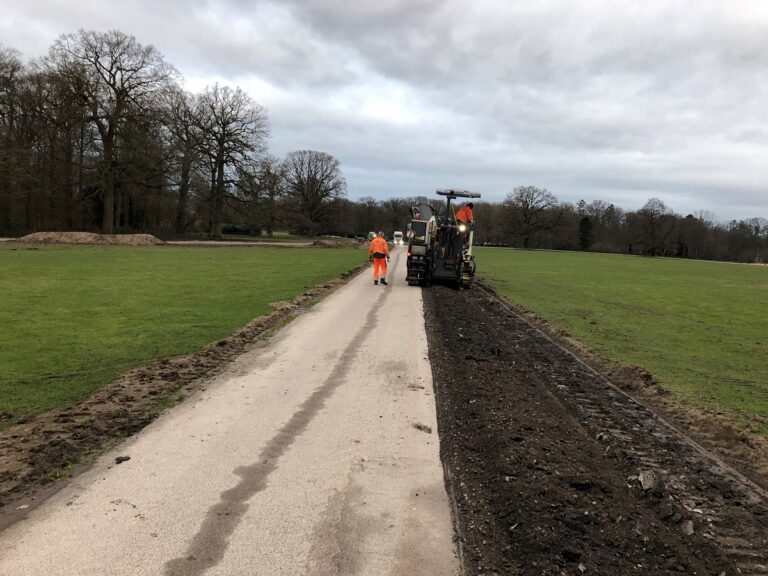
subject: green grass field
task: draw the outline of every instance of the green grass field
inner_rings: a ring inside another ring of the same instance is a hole
[[[30,247],[0,243],[0,411],[16,418],[51,408],[72,405],[127,370],[161,357],[185,354],[228,335],[256,316],[271,312],[270,303],[293,298],[311,286],[329,280],[365,261],[365,251],[349,249],[209,248],[57,246]]]
[[[615,255],[480,248],[477,252],[479,275],[502,295],[564,329],[608,359],[622,364],[641,366],[653,374],[664,386],[688,405],[725,411],[742,424],[749,423],[768,434],[768,267],[684,260],[660,259]]]

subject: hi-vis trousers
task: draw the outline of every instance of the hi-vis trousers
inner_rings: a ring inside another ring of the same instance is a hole
[[[386,258],[373,258],[373,274],[374,280],[378,280],[380,273],[381,277],[385,277],[387,273],[387,267]]]

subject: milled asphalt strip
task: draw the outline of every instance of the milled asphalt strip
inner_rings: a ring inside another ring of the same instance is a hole
[[[48,575],[155,575],[311,574],[432,575],[458,573],[448,501],[440,463],[431,372],[428,361],[420,290],[405,285],[402,250],[394,253],[390,287],[373,286],[369,269],[287,326],[265,346],[247,353],[203,392],[167,413],[139,434],[99,460],[95,466],[23,520],[0,535],[0,574],[6,576]],[[129,454],[132,459],[115,467],[114,457]]]

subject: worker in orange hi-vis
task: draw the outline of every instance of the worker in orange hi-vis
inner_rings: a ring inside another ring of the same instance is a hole
[[[387,269],[387,262],[390,258],[388,243],[385,239],[383,232],[380,231],[376,237],[370,242],[369,251],[369,260],[373,262],[373,270],[374,284],[379,285],[379,276],[383,285],[387,285],[386,277]]]
[[[474,206],[472,202],[468,203],[456,213],[456,220],[460,223],[469,224],[473,223],[474,219],[472,210]]]

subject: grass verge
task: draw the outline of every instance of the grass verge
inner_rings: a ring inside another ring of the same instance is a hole
[[[271,249],[136,247],[83,246],[48,246],[34,247],[0,244],[0,367],[0,419],[6,422],[49,409],[71,406],[128,370],[159,358],[185,354],[228,335],[254,317],[270,312],[272,302],[289,300],[316,284],[326,282],[361,263],[366,254],[355,249]]]
[[[621,364],[640,366],[653,374],[663,386],[687,405],[726,413],[741,425],[748,424],[768,435],[768,330],[765,323],[765,304],[768,299],[768,270],[764,267],[684,260],[658,259],[604,254],[526,251],[484,248],[476,250],[481,278],[502,295],[568,332],[607,359]]]

